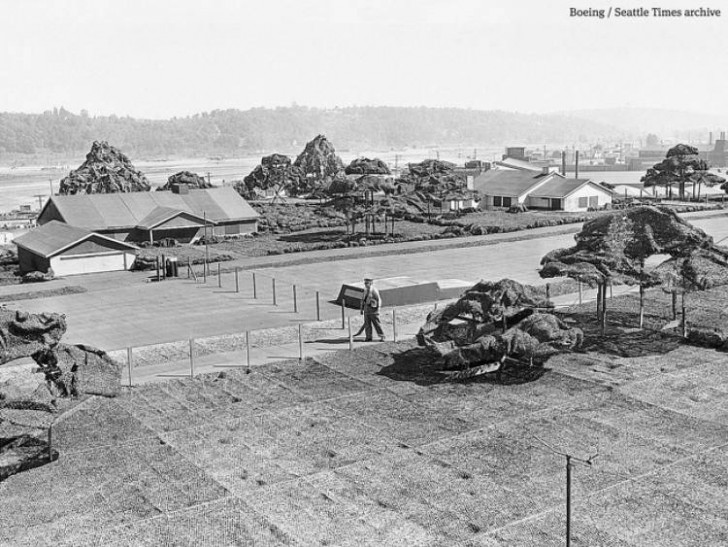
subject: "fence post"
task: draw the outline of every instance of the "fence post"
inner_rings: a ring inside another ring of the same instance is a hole
[[[683,290],[681,297],[682,319],[682,337],[687,339],[687,323],[686,316],[685,295],[685,291]]]
[[[128,372],[128,376],[129,388],[132,388],[132,349],[131,347],[127,347],[127,354]]]
[[[253,298],[256,299],[257,299],[257,293],[256,280],[256,276],[255,272],[252,273],[253,293]]]
[[[351,323],[351,318],[349,317],[347,318],[348,326],[349,346],[349,350],[353,350],[353,339]]]
[[[193,355],[194,355],[193,346],[194,342],[193,339],[189,339],[189,348],[190,370],[190,378],[194,378],[194,359]]]
[[[239,293],[239,269],[236,265],[235,270],[235,292],[238,293]]]
[[[207,284],[206,283],[207,281],[208,265],[206,259],[205,259],[203,263],[203,283]]]
[[[156,269],[156,281],[159,282],[160,280],[160,272],[159,259],[158,255],[155,259]]]
[[[345,303],[343,298],[342,296],[341,305],[341,328],[344,329],[346,328],[345,321]]]
[[[294,313],[298,313],[297,300],[297,291],[295,283],[292,287],[293,293],[293,305]]]
[[[397,340],[397,333],[396,312],[396,308],[393,308],[392,311],[393,332],[393,340],[396,344]]]
[[[322,320],[320,318],[320,308],[319,291],[316,291],[316,320],[318,321]]]
[[[190,279],[190,272],[191,266],[190,259],[188,256],[187,263],[187,278]]]
[[[276,283],[275,278],[272,278],[272,293],[273,305],[276,306],[277,306],[276,294]]]
[[[250,367],[251,363],[250,358],[250,338],[249,331],[245,330],[246,350],[246,362],[248,367]]]
[[[303,362],[304,356],[303,345],[302,326],[301,322],[300,324],[299,322],[298,329],[299,353],[299,361]]]
[[[48,432],[48,461],[51,463],[53,459],[52,454],[52,428],[53,424],[52,423],[49,425]]]
[[[548,283],[546,283],[546,300],[549,301],[550,299],[550,284]]]
[[[217,264],[217,268],[218,284],[219,288],[222,288],[221,275],[221,265],[219,261]]]

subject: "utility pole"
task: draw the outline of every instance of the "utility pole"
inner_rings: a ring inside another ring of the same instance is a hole
[[[566,547],[571,547],[571,470],[573,465],[572,460],[586,465],[591,466],[594,459],[599,456],[598,452],[585,459],[577,457],[573,455],[556,449],[535,435],[534,438],[555,454],[565,457],[566,461],[566,524],[565,528],[566,542]]]
[[[209,186],[211,186],[211,174],[208,170],[207,175],[207,181]]]
[[[43,194],[37,194],[33,196],[38,199],[39,205],[39,212],[42,208],[43,204],[43,198],[46,196]]]
[[[50,195],[52,198],[53,194],[53,182],[51,177],[49,177]]]

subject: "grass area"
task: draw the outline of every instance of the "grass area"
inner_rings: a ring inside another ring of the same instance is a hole
[[[723,373],[728,362],[727,354],[685,344],[674,332],[636,331],[630,296],[611,299],[613,323],[605,338],[599,337],[591,304],[566,312],[587,331],[584,351],[553,357],[538,375],[512,371],[499,383],[485,376],[465,383],[448,383],[423,350],[410,341],[373,345],[305,360],[281,362],[139,387],[114,400],[91,398],[57,424],[53,435],[61,457],[52,464],[10,477],[0,484],[0,543],[19,545],[221,545],[443,545],[466,546],[563,545],[564,458],[551,452],[541,441],[580,457],[599,453],[592,465],[573,468],[572,527],[574,544],[654,547],[724,545],[728,532],[724,511],[728,500],[728,385]],[[662,302],[653,314],[662,318]]]

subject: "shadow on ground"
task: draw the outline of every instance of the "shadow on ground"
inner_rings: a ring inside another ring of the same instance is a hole
[[[340,230],[332,230],[309,233],[298,233],[282,235],[278,238],[280,241],[292,243],[319,243],[334,242],[346,239],[347,233],[342,229]]]

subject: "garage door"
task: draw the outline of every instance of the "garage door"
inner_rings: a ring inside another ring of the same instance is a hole
[[[54,272],[58,276],[62,276],[110,271],[120,271],[125,269],[124,258],[124,252],[109,253],[89,255],[74,255],[54,257],[51,261],[51,266]]]

